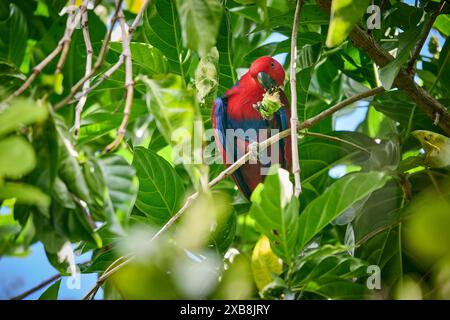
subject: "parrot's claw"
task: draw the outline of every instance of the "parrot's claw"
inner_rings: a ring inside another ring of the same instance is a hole
[[[250,144],[249,143],[248,149],[250,154],[249,159],[249,163],[253,164],[257,162],[258,158],[259,150],[259,144],[258,142],[254,142]]]

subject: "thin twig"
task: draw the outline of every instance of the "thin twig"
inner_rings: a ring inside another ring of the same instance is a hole
[[[22,85],[4,101],[8,101],[22,94],[32,83],[48,64],[52,61],[63,51],[59,62],[55,71],[56,75],[58,72],[58,70],[62,69],[62,65],[64,64],[65,58],[68,49],[64,49],[67,47],[67,43],[69,43],[76,26],[79,20],[79,12],[73,17],[75,1],[71,0],[70,6],[68,10],[68,16],[64,33],[63,37],[59,40],[58,44],[54,50],[37,65],[33,69],[30,75]]]
[[[64,37],[64,41],[62,51],[54,73],[56,75],[61,74],[64,65],[68,55],[70,47],[71,40],[71,36],[75,28],[78,23],[78,21],[77,20],[75,24],[75,19],[74,12],[76,11],[75,0],[71,0],[68,9],[68,18],[66,24],[66,28]]]
[[[89,0],[83,0],[80,10],[82,15],[82,24],[83,36],[86,48],[86,57],[85,76],[90,74],[92,69],[93,51],[92,44],[90,38],[88,22],[88,6]],[[84,95],[78,102],[75,109],[74,134],[75,139],[77,139],[80,128],[81,122],[81,112],[82,112],[87,99],[87,95]],[[90,78],[83,85],[83,92],[89,90],[90,84]]]
[[[131,51],[130,47],[131,35],[127,35],[126,25],[123,14],[122,9],[120,9],[119,14],[119,22],[121,30],[122,36],[122,55],[125,60],[125,81],[126,95],[124,111],[122,121],[117,132],[116,138],[104,149],[103,153],[109,152],[115,149],[121,142],[126,133],[126,129],[131,111],[133,101],[134,91],[134,85],[132,67],[132,60]]]
[[[370,151],[365,148],[360,146],[356,144],[341,138],[324,134],[312,132],[301,132],[300,135],[315,137],[331,141],[340,143],[347,144],[366,153],[370,153]]]
[[[78,92],[82,86],[84,82],[93,77],[100,67],[102,65],[110,39],[113,24],[117,19],[118,8],[116,6],[116,12],[112,20],[111,24],[111,28],[109,33],[109,37],[105,37],[104,44],[101,51],[96,63],[92,71],[89,75],[82,78],[71,90],[71,92],[66,98],[55,105],[55,110],[59,109],[72,102],[73,99]],[[109,78],[114,72],[118,70],[125,60],[121,54],[117,63],[110,67],[101,77],[91,88],[85,92],[83,91],[80,97],[77,97],[76,101],[90,92],[105,80]],[[141,21],[144,13],[146,9],[150,2],[150,0],[145,0],[140,9],[129,29],[128,34],[129,42],[131,43],[132,36],[137,27]],[[120,7],[123,0],[119,0],[120,2]],[[104,51],[104,54],[101,53]]]
[[[317,115],[301,123],[297,126],[297,130],[302,130],[313,126],[327,117],[347,106],[355,102],[380,93],[385,91],[383,87],[377,87],[344,100],[330,108],[323,111]],[[129,255],[120,257],[113,262],[106,270],[103,275],[99,277],[96,284],[83,299],[93,299],[100,286],[115,272],[130,262],[134,257]],[[182,208],[150,239],[154,241],[167,231],[182,215],[199,195],[198,191],[187,198]],[[208,186],[211,187],[215,185],[233,173],[248,161],[252,155],[250,150],[230,166],[219,174],[216,178],[209,182]],[[281,140],[291,135],[291,128],[272,136],[258,144],[258,149],[260,152]]]
[[[406,70],[411,74],[415,73],[415,68],[416,62],[424,45],[432,27],[436,19],[442,11],[445,5],[446,0],[441,0],[440,4],[438,6],[430,18],[427,22],[425,27],[421,34],[423,34],[419,42],[416,47],[414,52],[409,62]]]
[[[60,279],[61,278],[61,274],[55,274],[55,275],[44,281],[32,288],[18,295],[11,298],[10,300],[21,300],[36,292],[50,284]]]
[[[290,121],[291,129],[291,142],[292,164],[292,169],[294,176],[294,193],[297,198],[300,195],[302,191],[300,175],[300,170],[298,148],[298,141],[296,138],[297,125],[298,121],[297,110],[297,100],[296,77],[297,55],[297,40],[299,20],[302,4],[302,0],[297,0],[294,20],[291,39],[291,53],[290,74],[291,108],[291,117]]]
[[[54,109],[57,110],[63,107],[69,103],[75,96],[78,92],[84,85],[84,83],[93,77],[98,70],[99,70],[103,63],[109,48],[109,44],[111,37],[112,32],[116,23],[119,10],[121,8],[123,0],[116,0],[115,11],[111,19],[109,31],[105,35],[102,46],[100,50],[94,66],[89,74],[82,77],[71,89],[69,94],[62,100],[56,104],[55,103]]]

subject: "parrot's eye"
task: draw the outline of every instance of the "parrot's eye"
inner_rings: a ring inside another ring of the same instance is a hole
[[[271,62],[271,68],[274,69],[275,67],[275,63],[273,62]]]

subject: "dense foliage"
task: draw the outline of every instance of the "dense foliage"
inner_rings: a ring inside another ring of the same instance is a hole
[[[101,75],[125,55],[117,22],[103,62],[95,71],[81,118],[79,131],[74,127],[75,107],[83,96],[80,89],[66,103],[60,104],[84,74],[89,53],[80,23],[74,29],[63,68],[58,72],[58,57],[50,62],[20,96],[10,97],[57,46],[67,30],[68,4],[66,0],[4,0],[0,2],[0,205],[0,255],[26,256],[32,243],[43,243],[49,262],[64,276],[79,272],[101,274],[117,265],[122,266],[100,281],[106,299],[244,299],[249,298],[282,299],[450,298],[450,200],[449,196],[450,126],[447,109],[450,99],[450,6],[443,1],[372,1],[381,10],[380,29],[367,29],[369,0],[334,0],[329,13],[330,1],[303,0],[299,23],[297,77],[297,107],[300,123],[348,98],[383,85],[385,91],[356,102],[298,134],[302,192],[298,200],[293,193],[292,177],[285,170],[276,168],[254,192],[250,202],[244,199],[229,176],[211,187],[207,185],[226,168],[217,162],[218,153],[203,157],[213,144],[212,135],[201,141],[202,133],[211,128],[211,102],[233,85],[254,59],[266,55],[277,55],[289,71],[291,38],[296,0],[151,0],[130,42],[134,95],[124,138],[115,150],[104,149],[118,136],[128,98],[126,64],[122,64],[108,79]],[[94,65],[99,59],[116,8],[113,0],[97,0],[90,2],[87,12]],[[361,107],[367,112],[354,131],[336,131],[336,120]],[[123,2],[124,19],[130,26],[145,1],[128,0]],[[362,43],[349,34],[355,27],[374,42]],[[75,265],[73,254],[92,252],[91,260]],[[155,238],[155,234],[183,207],[182,216]],[[46,291],[43,298],[56,299],[60,282]],[[376,46],[396,58],[385,62],[374,51]],[[414,92],[414,81],[430,96],[426,102]],[[443,106],[447,113],[429,112],[428,105]],[[74,14],[78,14],[82,1],[75,1]],[[412,83],[409,87],[400,77],[409,77]],[[290,100],[289,78],[285,90]]]

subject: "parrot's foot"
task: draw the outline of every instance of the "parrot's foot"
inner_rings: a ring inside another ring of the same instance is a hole
[[[280,94],[279,90],[273,90],[269,91],[266,91],[263,96],[263,100],[253,105],[253,108],[259,112],[263,118],[267,120],[271,120],[273,116],[273,114],[279,110],[283,105],[283,104],[280,99]]]
[[[257,162],[259,153],[259,144],[258,142],[254,142],[250,144],[249,143],[248,149],[250,154],[249,159],[249,163],[253,164]]]

